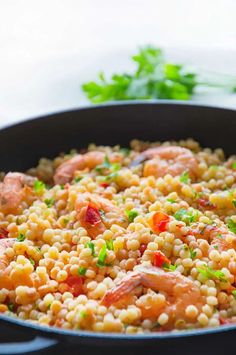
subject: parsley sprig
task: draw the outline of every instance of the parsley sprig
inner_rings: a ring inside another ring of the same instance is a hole
[[[133,73],[113,74],[111,78],[107,80],[102,72],[100,73],[97,81],[92,81],[82,85],[82,89],[92,103],[98,103],[117,100],[150,99],[164,99],[189,100],[194,93],[196,87],[217,87],[236,92],[236,78],[221,74],[217,75],[209,72],[198,72],[190,70],[185,66],[168,62],[165,60],[163,51],[159,48],[152,46],[147,46],[140,49],[137,54],[132,57],[132,59],[136,65],[136,69]]]

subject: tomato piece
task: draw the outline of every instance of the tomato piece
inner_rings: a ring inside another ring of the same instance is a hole
[[[170,218],[168,215],[162,212],[157,212],[153,215],[152,220],[152,229],[157,232],[163,232],[167,230],[167,223],[169,222]]]
[[[69,292],[70,292],[76,297],[83,293],[83,278],[78,276],[69,276],[66,281],[66,285],[67,284],[69,288]]]
[[[171,262],[162,252],[158,251],[157,250],[154,254],[153,265],[157,267],[163,267],[164,265],[165,264],[169,264],[167,265],[171,264]]]
[[[140,251],[141,256],[142,256],[147,248],[147,244],[143,244],[145,243],[141,244],[139,249]]]
[[[4,239],[9,237],[8,236],[9,232],[4,228],[0,228],[0,239]]]
[[[87,208],[85,216],[85,222],[90,224],[94,226],[101,222],[101,216],[99,211],[96,205],[90,202]]]
[[[208,199],[203,198],[199,198],[197,201],[200,206],[206,208],[210,209],[214,209],[217,207],[211,203]]]

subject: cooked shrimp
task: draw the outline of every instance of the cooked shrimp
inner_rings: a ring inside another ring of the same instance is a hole
[[[157,317],[164,311],[169,317],[168,323],[164,326],[167,328],[173,327],[176,321],[180,319],[183,320],[190,321],[186,313],[186,309],[189,305],[193,305],[200,311],[204,301],[199,289],[192,280],[184,276],[178,272],[168,272],[156,267],[139,265],[135,269],[135,271],[131,273],[126,277],[115,287],[107,291],[102,300],[102,304],[108,307],[117,302],[125,296],[127,296],[139,286],[141,285],[147,288],[150,288],[155,291],[163,291],[166,295],[166,300],[157,308],[154,303],[148,310],[140,306],[142,314],[144,318],[148,317],[152,318]],[[196,318],[191,320],[196,322]]]
[[[76,170],[83,170],[86,168],[90,169],[94,169],[98,165],[103,163],[106,155],[106,153],[99,151],[92,151],[85,154],[81,154],[77,155],[61,164],[57,169],[54,176],[54,180],[55,184],[64,184],[70,182],[73,178],[74,174]],[[121,158],[120,154],[113,153],[108,155],[109,159],[112,163],[120,162]]]
[[[146,159],[148,159],[144,166],[144,171],[143,173],[145,177],[152,175],[158,177],[162,177],[168,174],[174,176],[181,175],[184,171],[188,171],[190,173],[191,177],[195,177],[198,167],[196,158],[190,150],[182,147],[176,146],[162,146],[160,147],[150,148],[140,154]]]
[[[115,205],[109,200],[99,195],[97,195],[86,192],[87,193],[79,194],[76,203],[76,209],[78,212],[78,217],[77,217],[81,224],[81,226],[85,228],[91,238],[96,238],[96,236],[102,233],[107,229],[111,227],[112,224],[117,224],[121,226],[126,227],[128,223],[122,211]]]
[[[0,209],[3,213],[7,213],[14,212],[18,207],[20,203],[24,197],[25,193],[26,192],[24,188],[27,186],[32,186],[34,181],[35,181],[35,178],[24,174],[15,172],[13,173],[9,172],[5,177],[0,187]]]
[[[236,249],[236,236],[234,235],[230,232],[224,227],[220,227],[209,225],[205,226],[204,228],[200,228],[197,224],[196,226],[192,226],[190,233],[199,239],[206,239],[210,244],[210,250],[214,249],[218,249],[220,251],[224,251],[230,249]],[[230,238],[227,237],[229,236]]]

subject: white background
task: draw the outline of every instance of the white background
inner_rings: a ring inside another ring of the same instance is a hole
[[[189,63],[223,72],[236,74],[236,0],[230,0],[68,0],[0,0],[0,124],[58,110],[71,108],[88,103],[80,90],[81,83],[95,78],[97,73],[103,69],[106,73],[133,69],[129,58],[136,50],[139,45],[152,44],[163,47],[166,51],[168,59]],[[236,108],[236,96],[220,93],[198,96],[195,100]]]

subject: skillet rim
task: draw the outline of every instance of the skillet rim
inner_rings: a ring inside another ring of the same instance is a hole
[[[123,342],[126,342],[138,340],[146,341],[151,340],[160,340],[193,337],[220,333],[224,333],[230,331],[236,331],[236,324],[223,325],[213,328],[208,328],[189,330],[159,332],[155,332],[147,334],[135,334],[131,335],[120,333],[107,333],[87,331],[79,331],[56,328],[57,327],[47,327],[32,323],[30,321],[18,319],[17,318],[0,314],[0,321],[9,324],[19,326],[26,330],[29,329],[36,331],[47,336],[53,335],[58,336],[69,336],[76,338],[95,340],[119,340]],[[166,106],[179,106],[183,107],[186,106],[194,108],[206,109],[210,111],[213,110],[219,110],[223,112],[227,112],[236,113],[236,108],[229,107],[218,105],[209,105],[191,101],[161,100],[148,100],[150,101],[142,100],[133,101],[127,100],[129,101],[114,101],[107,103],[92,105],[82,105],[74,108],[42,114],[37,116],[21,119],[17,122],[11,122],[7,124],[0,125],[0,131],[10,130],[13,127],[21,126],[28,123],[45,119],[54,119],[62,114],[90,110],[96,110],[100,108],[126,106],[139,106],[143,105]]]
[[[212,105],[204,104],[190,100],[189,101],[179,100],[129,100],[125,101],[111,101],[106,103],[96,104],[87,104],[63,110],[55,111],[34,116],[32,116],[20,119],[19,120],[4,124],[0,124],[0,132],[13,126],[19,126],[25,123],[29,123],[38,120],[42,120],[46,118],[52,119],[59,115],[66,114],[74,112],[90,110],[95,110],[100,108],[126,106],[152,105],[163,106],[167,105],[174,106],[188,106],[188,107],[212,110],[217,110],[231,112],[236,112],[236,108],[218,105]]]

